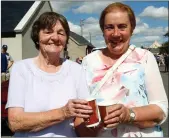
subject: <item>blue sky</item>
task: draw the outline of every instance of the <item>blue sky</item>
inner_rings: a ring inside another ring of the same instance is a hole
[[[141,46],[148,47],[153,44],[154,41],[157,41],[160,45],[168,39],[163,36],[168,30],[168,2],[166,1],[120,1],[130,6],[133,10],[136,16],[136,19],[137,25],[131,40],[131,43],[136,45],[137,46]],[[91,2],[89,1],[66,1],[62,0],[64,1],[51,1],[51,5],[52,5],[54,11],[64,15],[67,19],[68,20],[71,31],[72,31],[80,35],[81,35],[81,33],[80,20],[84,20],[82,28],[83,32],[83,37],[85,37],[89,42],[90,40],[90,35],[91,37],[91,42],[94,46],[98,47],[105,46],[105,44],[99,25],[99,19],[101,11],[109,4],[115,1],[98,1],[96,0]]]

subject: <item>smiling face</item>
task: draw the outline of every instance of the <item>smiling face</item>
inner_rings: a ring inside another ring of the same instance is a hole
[[[67,43],[67,36],[65,30],[59,20],[58,20],[54,26],[50,29],[41,29],[39,33],[39,41],[40,51],[43,53],[60,55],[61,52],[65,47]]]
[[[117,10],[113,10],[105,15],[104,24],[103,32],[106,44],[110,52],[114,55],[119,56],[117,55],[122,55],[128,49],[132,30],[131,28],[131,24],[127,12],[116,9]]]

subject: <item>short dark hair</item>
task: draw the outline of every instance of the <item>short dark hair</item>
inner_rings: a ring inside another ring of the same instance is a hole
[[[32,27],[31,34],[31,38],[35,44],[36,49],[40,50],[39,49],[39,33],[41,29],[50,29],[55,25],[57,21],[61,21],[60,22],[65,30],[67,38],[67,44],[69,39],[70,29],[68,23],[66,19],[63,15],[53,12],[46,12],[42,14],[41,14],[39,18],[35,21]]]
[[[115,2],[115,3],[110,4],[102,11],[99,22],[101,30],[103,31],[104,29],[104,22],[106,14],[110,13],[111,12],[115,9],[119,9],[119,10],[127,12],[127,14],[128,14],[131,26],[131,34],[132,34],[135,28],[136,24],[135,14],[134,14],[133,10],[129,6],[119,2]]]
[[[2,48],[3,49],[6,51],[7,51],[8,47],[7,45],[3,45]]]

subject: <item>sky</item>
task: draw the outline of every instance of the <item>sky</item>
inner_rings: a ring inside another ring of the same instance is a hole
[[[71,32],[72,31],[80,35],[81,35],[94,45],[96,47],[103,47],[106,45],[105,44],[102,32],[99,26],[99,20],[101,11],[109,4],[115,2],[115,1],[106,0],[102,1],[98,0],[92,1],[68,1],[61,0],[57,1],[51,1],[51,4],[54,11],[59,13],[65,16],[68,21]],[[153,44],[154,41],[156,41],[160,44],[161,44],[167,41],[167,38],[163,36],[164,34],[168,32],[168,2],[166,1],[121,1],[121,2],[130,6],[133,10],[135,14],[136,18],[136,27],[132,36],[131,39],[130,43],[135,45],[139,47],[141,46],[148,47]],[[80,25],[80,20],[82,25],[81,27]]]

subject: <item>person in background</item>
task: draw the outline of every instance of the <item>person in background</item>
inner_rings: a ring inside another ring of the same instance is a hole
[[[7,81],[6,80],[6,75],[8,63],[6,55],[3,53],[1,53],[1,82]]]
[[[8,114],[9,126],[12,131],[15,132],[14,136],[19,137],[75,137],[76,135],[72,123],[75,117],[88,118],[93,112],[91,107],[87,105],[87,101],[82,99],[86,99],[89,95],[89,91],[86,82],[83,67],[74,62],[69,60],[65,60],[59,57],[65,47],[66,47],[69,39],[69,33],[70,31],[68,23],[65,17],[60,14],[53,12],[44,12],[33,24],[31,33],[31,37],[35,45],[35,47],[40,51],[36,57],[23,60],[15,62],[13,66],[12,66],[10,82],[9,81],[8,101],[7,99],[6,109],[8,109]]]
[[[64,58],[66,59],[69,55],[68,50],[67,52],[67,47],[65,47],[64,50]]]
[[[1,53],[3,53],[7,56],[8,64],[7,70],[9,71],[9,70],[12,66],[14,62],[14,61],[11,55],[7,52],[8,46],[7,45],[3,45],[1,49]]]
[[[169,70],[169,55],[166,53],[164,53],[164,60],[165,68],[165,72],[168,72]]]
[[[7,58],[8,63],[7,70],[5,76],[6,80],[9,80],[10,76],[10,74],[9,70],[12,66],[14,62],[14,61],[11,55],[7,52],[8,46],[7,45],[3,45],[1,49],[1,53],[5,54]]]
[[[76,61],[78,64],[82,64],[83,56],[82,58],[81,56],[77,58]]]
[[[95,51],[83,58],[82,65],[86,71],[86,80],[91,92],[96,88],[98,84],[109,70],[113,66],[117,65],[116,63],[124,57],[127,53],[131,51],[131,52],[111,74],[106,81],[98,91],[96,95],[97,103],[104,101],[114,100],[119,102],[109,108],[108,115],[104,119],[104,123],[108,129],[101,129],[102,124],[97,127],[89,128],[85,127],[83,118],[76,118],[74,123],[76,131],[79,136],[84,136],[88,137],[93,136],[109,137],[107,136],[116,137],[163,137],[163,133],[160,125],[165,122],[168,116],[168,101],[158,66],[154,56],[151,52],[145,49],[142,49],[134,45],[130,45],[130,40],[136,25],[136,19],[133,10],[129,6],[119,2],[117,2],[109,5],[102,11],[99,22],[107,48]]]
[[[68,56],[65,58],[69,60],[71,58]]]

